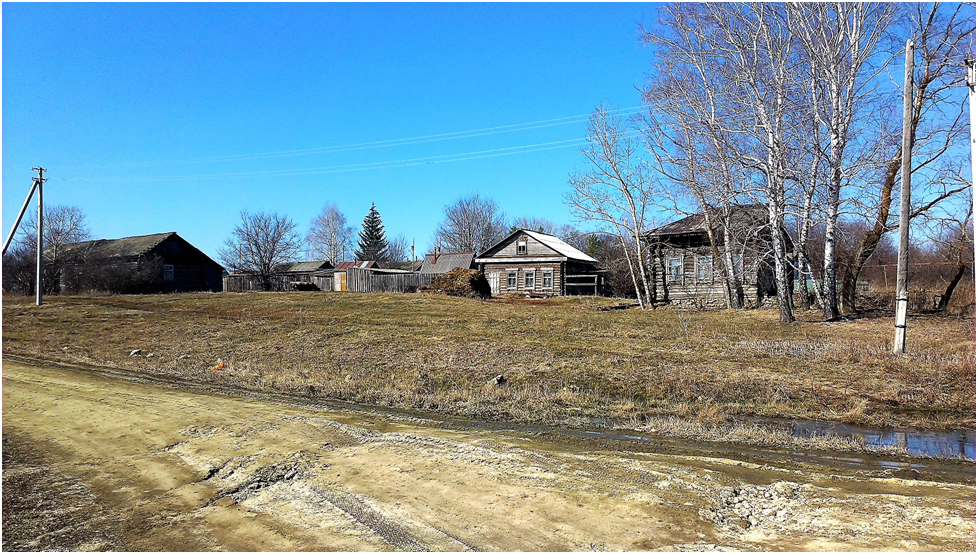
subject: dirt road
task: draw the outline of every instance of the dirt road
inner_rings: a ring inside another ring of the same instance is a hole
[[[54,367],[40,368],[3,360],[3,550],[44,548],[150,550],[639,550],[737,549],[844,550],[884,549],[973,551],[975,547],[975,486],[874,477],[805,469],[759,466],[718,456],[688,456],[590,446],[514,431],[458,430],[431,419],[368,410],[298,407],[276,402],[175,389],[117,379],[86,371]]]

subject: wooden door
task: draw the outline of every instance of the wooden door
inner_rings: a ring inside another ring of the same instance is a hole
[[[488,280],[490,285],[492,295],[499,295],[499,290],[500,274],[498,271],[487,273]]]

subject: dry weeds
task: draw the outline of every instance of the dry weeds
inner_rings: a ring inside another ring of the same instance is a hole
[[[77,297],[51,297],[39,309],[26,297],[3,298],[3,352],[36,358],[117,367],[227,385],[383,405],[432,410],[478,418],[550,423],[574,426],[652,421],[672,417],[691,418],[708,428],[740,415],[818,419],[883,427],[908,426],[923,428],[970,427],[975,423],[975,318],[915,317],[910,321],[909,356],[889,354],[893,322],[888,318],[822,324],[815,313],[802,314],[799,323],[783,326],[770,310],[694,312],[595,309],[614,301],[588,298],[483,301],[430,295],[252,293]],[[504,385],[486,384],[499,373],[506,376]],[[225,369],[212,370],[220,359]]]

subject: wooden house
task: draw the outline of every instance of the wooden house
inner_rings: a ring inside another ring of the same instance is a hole
[[[222,275],[226,272],[222,266],[174,232],[114,239],[101,239],[65,245],[58,251],[58,257],[64,261],[61,279],[63,283],[78,283],[64,288],[86,290],[104,290],[117,293],[134,292],[145,293],[207,291],[220,292],[222,288]]]
[[[552,235],[525,229],[518,229],[475,258],[479,270],[485,274],[494,295],[512,293],[525,293],[555,296],[578,294],[600,294],[603,289],[604,274],[598,267],[599,261]]]
[[[726,307],[726,286],[724,261],[726,257],[723,247],[723,230],[719,224],[719,213],[713,218],[713,232],[716,248],[711,243],[706,218],[703,213],[697,213],[651,230],[645,236],[652,258],[659,300],[694,307]],[[727,224],[733,238],[730,256],[739,289],[738,295],[745,301],[755,301],[759,304],[775,294],[771,234],[766,206],[757,204],[734,207]]]
[[[325,260],[282,263],[275,268],[270,280],[271,291],[322,290],[321,283],[317,278],[323,272],[332,269],[332,264]],[[224,276],[224,291],[231,292],[261,291],[262,287],[257,276],[248,272],[243,272]]]

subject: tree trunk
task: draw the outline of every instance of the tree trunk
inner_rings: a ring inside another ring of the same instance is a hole
[[[967,264],[959,263],[957,271],[945,290],[940,299],[937,310],[941,312],[945,311],[956,287],[963,276],[967,268]]]

